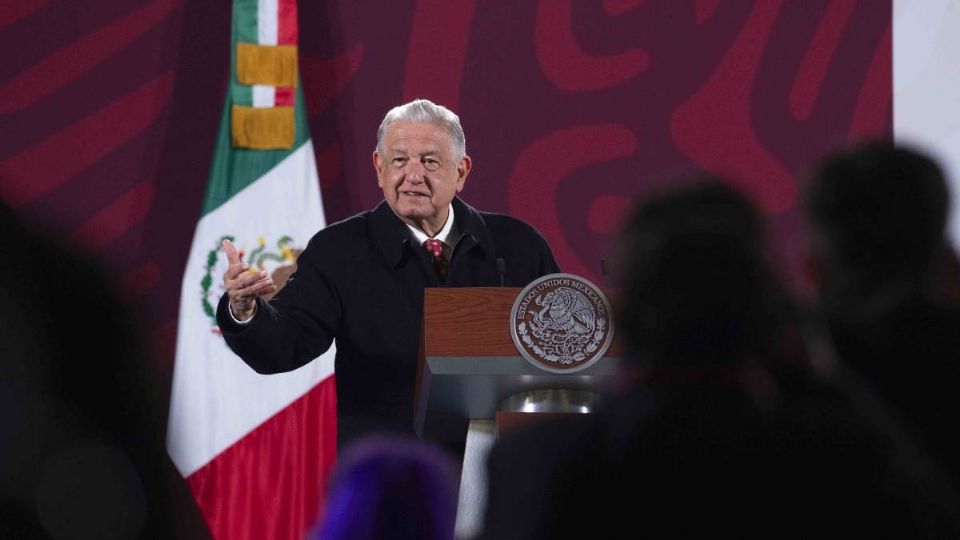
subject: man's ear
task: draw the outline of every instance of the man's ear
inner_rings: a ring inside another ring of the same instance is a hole
[[[378,179],[378,186],[382,188],[383,186],[382,174],[383,172],[383,162],[381,157],[376,149],[372,155],[372,160]]]
[[[461,159],[457,166],[458,175],[457,182],[457,191],[458,193],[462,191],[467,177],[472,169],[472,160],[468,155],[464,155]]]

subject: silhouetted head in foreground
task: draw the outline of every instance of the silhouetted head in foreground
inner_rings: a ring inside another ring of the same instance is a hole
[[[922,286],[931,278],[945,247],[944,231],[949,208],[947,185],[941,170],[934,161],[921,153],[886,142],[876,142],[833,154],[821,162],[812,175],[806,201],[807,211],[813,226],[813,263],[821,291],[828,299],[863,297],[894,284],[916,287]]]
[[[690,366],[730,363],[762,355],[783,317],[785,305],[763,255],[763,230],[760,217],[750,202],[742,195],[718,180],[709,178],[640,203],[626,219],[617,246],[614,277],[618,286],[617,325],[626,353],[657,365]]]
[[[116,293],[116,288],[99,266],[65,248],[55,239],[26,225],[0,202],[0,228],[7,257],[0,267],[0,496],[0,538],[150,539],[155,538],[210,538],[183,478],[175,471],[164,449],[160,389],[131,309]]]
[[[957,266],[950,275],[951,252],[944,233],[948,207],[947,183],[934,161],[916,151],[883,143],[873,143],[831,155],[817,169],[811,180],[807,206],[813,227],[811,261],[819,283],[821,308],[839,358],[889,401],[920,434],[933,453],[949,469],[955,481],[960,480],[960,443],[955,434],[960,417],[960,397],[955,390],[960,382],[960,304],[957,297]]]
[[[412,440],[397,438],[372,437],[361,440],[347,448],[341,456],[334,475],[322,525],[316,536],[316,540],[452,540],[454,536],[455,504],[454,484],[449,459],[438,449]]]
[[[641,366],[633,386],[608,401],[593,426],[547,425],[498,440],[491,458],[491,504],[485,538],[508,539],[643,536],[680,538],[727,534],[742,538],[812,538],[828,536],[952,537],[960,528],[954,516],[958,496],[879,405],[866,399],[837,378],[828,380],[811,371],[800,322],[766,261],[761,217],[745,197],[717,180],[707,179],[639,202],[625,222],[614,267],[617,283],[617,330],[630,366]],[[516,500],[515,492],[523,493],[530,502]]]

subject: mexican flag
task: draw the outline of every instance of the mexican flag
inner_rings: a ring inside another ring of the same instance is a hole
[[[167,441],[169,454],[187,480],[216,539],[299,539],[316,520],[324,490],[326,474],[333,462],[336,446],[336,400],[333,376],[333,349],[295,372],[268,376],[258,375],[229,350],[221,336],[214,317],[216,303],[223,292],[222,277],[228,263],[220,243],[228,237],[252,267],[268,271],[280,287],[295,268],[296,257],[314,233],[326,225],[302,93],[298,83],[296,0],[233,0],[230,79],[206,194],[183,279]]]

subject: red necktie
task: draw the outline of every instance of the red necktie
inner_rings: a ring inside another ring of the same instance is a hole
[[[436,273],[441,279],[445,278],[448,267],[448,263],[443,254],[443,245],[441,241],[437,239],[428,239],[424,241],[423,246],[432,257],[434,268]]]

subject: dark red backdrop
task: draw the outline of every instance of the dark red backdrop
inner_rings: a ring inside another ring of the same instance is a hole
[[[370,162],[376,127],[387,108],[414,97],[426,97],[452,107],[462,117],[475,167],[463,196],[479,208],[510,213],[535,224],[548,238],[564,270],[597,279],[606,241],[631,197],[702,169],[730,176],[774,217],[774,242],[786,262],[798,259],[797,178],[821,153],[856,138],[891,132],[891,7],[889,2],[744,0],[650,1],[633,0],[571,1],[393,0],[386,2],[316,0],[300,4],[301,66],[328,220],[341,219],[380,201]],[[228,74],[230,0],[7,0],[0,21],[0,197],[33,220],[50,227],[97,255],[117,274],[118,285],[142,303],[154,336],[161,368],[169,376],[182,272],[200,207]]]

